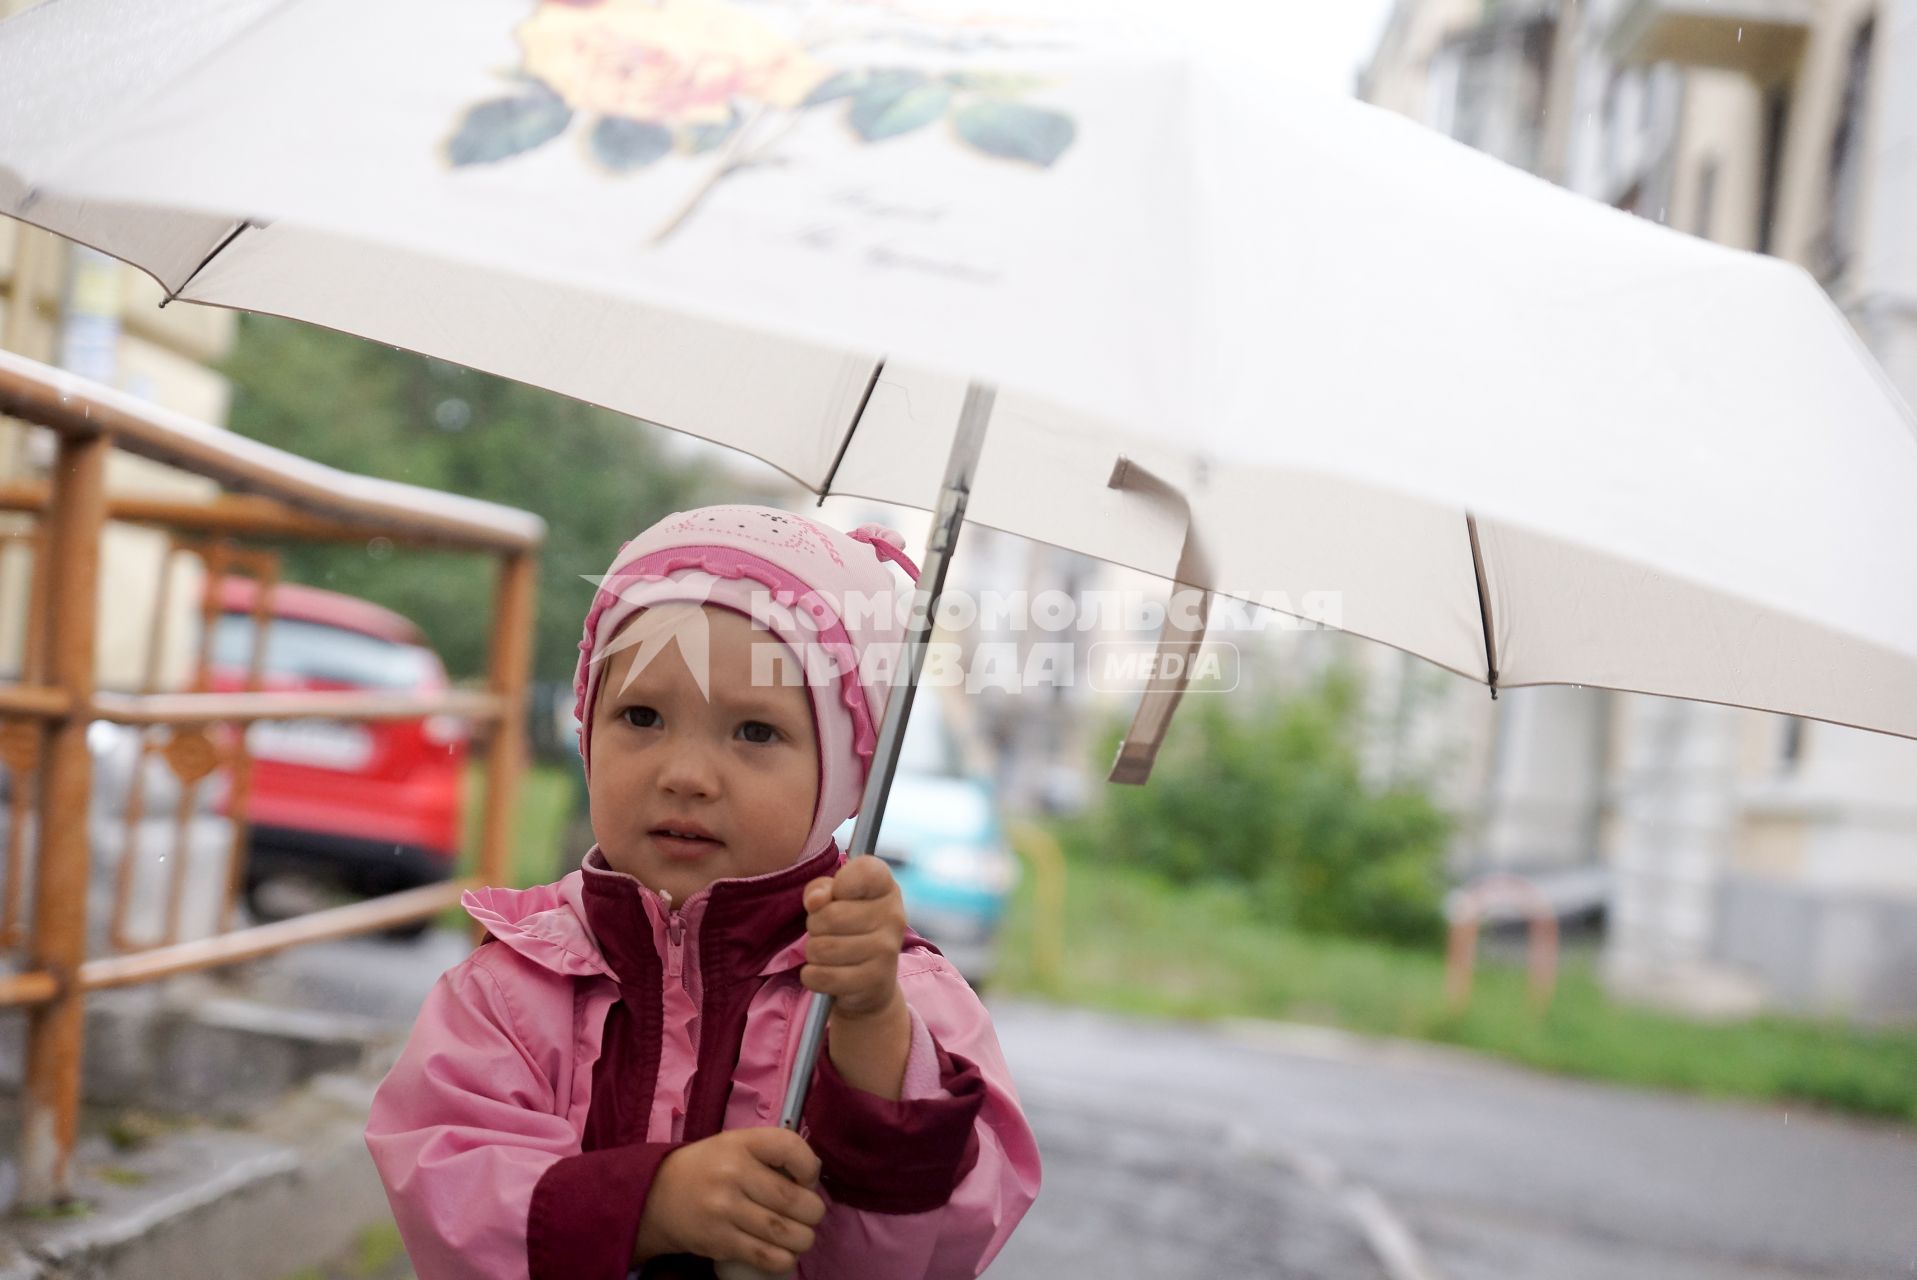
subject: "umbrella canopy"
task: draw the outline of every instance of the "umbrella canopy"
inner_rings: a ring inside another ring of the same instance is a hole
[[[1278,604],[1337,591],[1341,626],[1494,686],[1577,683],[1752,706],[1917,737],[1917,428],[1898,396],[1813,280],[1794,266],[1701,242],[1567,193],[1380,111],[1255,82],[1117,6],[969,5],[927,0],[179,0],[61,0],[0,24],[0,210],[141,265],[176,299],[296,317],[536,384],[756,454],[811,489],[932,508],[969,380],[999,386],[966,518],[1232,596]]]

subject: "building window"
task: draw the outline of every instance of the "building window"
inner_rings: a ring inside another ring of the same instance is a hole
[[[1780,771],[1787,774],[1795,772],[1803,759],[1806,723],[1802,717],[1787,716],[1784,723],[1780,751],[1779,763]]]
[[[1713,239],[1714,204],[1719,168],[1718,161],[1713,157],[1705,159],[1700,167],[1693,223],[1693,233],[1704,239]]]
[[[1843,95],[1830,147],[1828,165],[1829,206],[1821,266],[1826,279],[1844,272],[1854,254],[1861,213],[1861,200],[1875,23],[1870,17],[1859,26],[1852,41]]]
[[[1779,86],[1769,90],[1766,95],[1758,228],[1756,249],[1760,253],[1773,253],[1785,146],[1791,107],[1791,96],[1786,88]]]

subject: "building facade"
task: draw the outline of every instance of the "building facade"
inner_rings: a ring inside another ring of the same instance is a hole
[[[55,365],[209,423],[224,424],[229,398],[228,382],[214,368],[232,344],[234,315],[204,307],[159,307],[163,292],[148,276],[96,252],[9,219],[0,221],[0,349]],[[165,540],[155,531],[110,525],[102,549],[102,597],[116,606],[103,614],[97,670],[103,688],[135,689],[147,676],[148,618],[156,601]],[[31,574],[25,516],[0,516],[0,679],[17,679],[22,665]],[[109,459],[109,492],[159,498],[198,498],[211,494],[207,482],[132,456],[115,454]],[[44,480],[52,443],[0,418],[0,488],[32,486]],[[193,584],[187,583],[165,623],[164,674],[181,679],[191,658],[187,635],[193,624]],[[0,19],[32,7],[36,0],[0,0]],[[185,557],[178,568],[184,583],[198,567]]]
[[[1364,96],[1593,198],[1723,244],[1785,257],[1817,276],[1908,401],[1917,391],[1917,0],[1504,0],[1399,0],[1360,87]],[[1519,870],[1575,896],[1601,885],[1607,920],[1605,974],[1620,992],[1723,1013],[1770,1007],[1872,1020],[1917,1018],[1917,743],[1781,716],[1590,689],[1511,689],[1492,709],[1460,689],[1434,715],[1456,724],[1488,719],[1492,746],[1452,798],[1470,818],[1460,871]]]

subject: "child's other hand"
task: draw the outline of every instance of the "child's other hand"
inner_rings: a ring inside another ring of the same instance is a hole
[[[821,1169],[818,1158],[797,1134],[777,1127],[725,1131],[676,1150],[662,1162],[652,1184],[640,1225],[635,1263],[665,1254],[690,1253],[718,1262],[737,1261],[779,1275],[793,1270],[798,1256],[812,1247],[815,1227],[825,1215],[824,1201],[813,1191]]]
[[[900,996],[897,971],[907,918],[900,893],[886,862],[872,855],[848,860],[834,876],[814,880],[805,888],[803,901],[808,914],[806,963],[799,975],[805,988],[835,997],[834,1017],[861,1019],[888,1013]]]

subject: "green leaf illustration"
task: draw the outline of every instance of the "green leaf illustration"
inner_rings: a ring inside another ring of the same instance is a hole
[[[1077,128],[1071,117],[1061,112],[1000,99],[986,99],[966,105],[953,113],[954,128],[964,141],[988,155],[1027,162],[1042,167],[1050,167],[1074,142]]]
[[[1017,73],[978,71],[959,71],[945,74],[941,79],[955,89],[1007,96],[1021,94],[1044,86],[1049,82],[1042,77]]]
[[[597,122],[589,137],[590,150],[595,160],[616,173],[624,173],[653,163],[673,150],[674,136],[670,129],[653,122],[606,116]]]
[[[719,124],[701,123],[682,126],[678,134],[679,147],[688,154],[703,154],[719,148],[737,131],[744,119],[743,114],[735,107],[727,121]]]
[[[842,71],[830,77],[815,88],[800,105],[808,107],[845,99],[873,95],[895,96],[927,82],[929,78],[924,72],[911,68],[881,67],[866,67]]]
[[[482,102],[470,109],[445,147],[449,161],[456,167],[498,162],[539,146],[562,133],[572,120],[571,109],[542,83],[534,93]]]
[[[898,92],[870,91],[861,94],[854,100],[849,116],[850,124],[863,140],[871,142],[901,135],[920,128],[943,115],[951,101],[951,90],[943,85],[921,83]]]
[[[864,88],[870,74],[868,69],[858,69],[838,72],[819,84],[801,103],[801,107],[810,107],[856,95]]]

